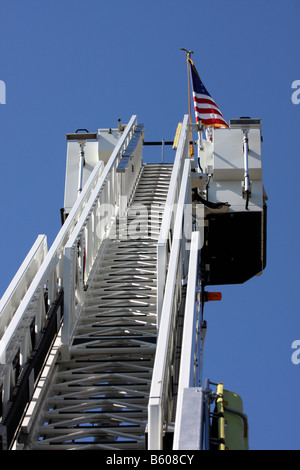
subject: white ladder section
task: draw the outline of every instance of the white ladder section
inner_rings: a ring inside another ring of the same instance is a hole
[[[42,408],[38,414],[38,419],[29,434],[24,449],[34,450],[79,449],[146,449],[145,432],[148,416],[147,410],[157,338],[157,242],[172,171],[172,164],[147,164],[142,167],[141,175],[125,218],[118,218],[113,237],[107,238],[96,260],[92,278],[88,282],[85,304],[79,318],[70,347],[70,359],[64,362],[58,359]]]

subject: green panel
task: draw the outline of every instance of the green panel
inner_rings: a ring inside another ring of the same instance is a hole
[[[248,427],[247,416],[243,412],[243,406],[241,397],[235,393],[230,391],[224,390],[223,394],[224,404],[225,432],[225,445],[228,450],[249,450],[248,439]]]

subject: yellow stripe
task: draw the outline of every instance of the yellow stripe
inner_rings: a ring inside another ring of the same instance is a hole
[[[224,443],[220,443],[219,446],[219,450],[225,450],[225,421],[224,417],[223,396],[223,385],[221,382],[217,387],[217,411],[220,415],[218,419],[218,435],[219,439],[222,439]]]

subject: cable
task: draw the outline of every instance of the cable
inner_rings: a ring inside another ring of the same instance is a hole
[[[219,209],[225,207],[230,207],[230,204],[227,202],[212,202],[207,200],[203,198],[195,191],[193,191],[193,200],[197,200],[206,206],[212,209]]]

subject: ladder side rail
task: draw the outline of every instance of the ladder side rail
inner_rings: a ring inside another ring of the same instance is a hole
[[[173,240],[171,250],[165,289],[166,295],[164,295],[160,325],[158,335],[156,353],[153,371],[148,407],[148,448],[151,450],[158,450],[163,448],[163,436],[164,430],[168,424],[171,412],[172,404],[170,400],[172,386],[170,370],[172,370],[174,355],[174,351],[176,340],[176,323],[179,305],[181,299],[182,281],[185,276],[184,267],[183,251],[190,240],[186,239],[184,229],[185,204],[190,204],[191,195],[190,178],[191,159],[186,159],[185,161],[178,202],[177,206]]]
[[[64,287],[63,277],[63,264],[64,260],[63,249],[68,239],[92,195],[102,173],[104,164],[101,160],[96,165],[83,189],[45,258],[7,329],[0,343],[0,386],[2,390],[2,409],[3,415],[14,391],[21,372],[30,359],[34,346],[34,342],[38,342],[42,329],[46,322],[48,312],[57,299],[59,294]],[[136,121],[136,116],[132,116],[113,153],[115,155],[123,152],[128,145],[134,132]],[[35,331],[35,337],[33,342],[32,331]],[[112,157],[107,165],[112,161]]]
[[[126,169],[120,173],[116,170],[119,175],[121,175],[121,181],[120,196],[122,199],[122,204],[120,204],[119,216],[124,218],[129,203],[134,190],[137,179],[141,169],[142,163],[142,155],[144,128],[141,128],[136,132],[138,140],[139,139],[133,154],[130,159],[130,163]]]
[[[115,227],[114,223],[118,214],[119,204],[117,207],[114,201],[124,201],[128,203],[142,163],[142,145],[138,145],[136,151],[133,156],[132,163],[135,167],[133,172],[130,164],[124,173],[116,173],[124,150],[124,145],[116,147],[85,208],[76,227],[65,246],[64,251],[65,260],[64,265],[64,320],[62,330],[62,354],[65,359],[69,354],[69,345],[85,299],[85,291],[88,287],[87,281],[92,272],[94,262],[101,245],[106,238],[116,236],[115,232],[111,229]],[[124,141],[127,146],[134,133],[135,118],[127,127],[127,137]],[[126,178],[126,187],[118,182],[116,175],[120,178]],[[82,256],[84,252],[85,266],[82,265]],[[142,133],[140,133],[140,143],[142,140]],[[93,243],[87,242],[93,238]]]
[[[39,337],[46,321],[48,311],[55,302],[63,285],[61,277],[63,260],[62,257],[63,248],[78,220],[97,181],[103,170],[103,162],[98,162],[86,184],[80,196],[75,203],[68,217],[59,232],[15,313],[6,330],[0,342],[0,380],[0,388],[2,385],[3,391],[2,409],[4,414],[6,406],[12,394],[21,370],[27,362],[33,349],[34,345],[39,339]],[[34,339],[31,332],[34,331]]]
[[[33,279],[46,256],[47,252],[47,239],[46,235],[39,235],[35,241],[19,269],[0,300],[0,340],[3,335],[28,289]]]
[[[180,187],[181,177],[185,160],[188,156],[189,152],[189,130],[188,115],[185,115],[183,120],[173,167],[168,194],[162,219],[162,223],[157,246],[157,257],[158,261],[157,274],[157,325],[159,329],[159,322],[160,324],[162,306],[164,291],[166,280],[166,276],[169,259],[169,254],[171,249],[172,239],[174,233],[175,215],[174,207],[178,200]]]
[[[196,375],[194,366],[196,359],[198,362],[197,353],[197,346],[199,339],[200,330],[199,329],[199,303],[197,302],[198,286],[198,267],[200,244],[200,235],[198,231],[192,232],[192,236],[189,265],[186,300],[185,308],[184,321],[180,367],[179,384],[178,383],[179,390],[188,387],[193,387],[196,383]]]
[[[173,450],[181,449],[182,442],[185,442],[184,430],[193,427],[195,435],[199,436],[201,433],[201,421],[200,423],[201,406],[195,406],[192,411],[192,415],[188,417],[190,425],[186,426],[184,413],[188,406],[185,406],[184,399],[189,399],[189,395],[184,395],[185,390],[193,388],[197,385],[195,381],[196,377],[195,368],[200,366],[197,353],[199,338],[199,305],[197,301],[198,285],[198,264],[200,244],[200,232],[194,231],[192,235],[190,255],[185,310],[181,352],[176,415],[174,433]],[[202,399],[201,393],[195,393],[194,400]],[[200,440],[195,448],[199,450],[201,444]],[[199,433],[195,433],[198,425]],[[194,420],[195,426],[192,424]]]
[[[22,370],[16,382],[13,394],[11,396],[1,420],[0,429],[0,449],[5,450],[12,448],[20,423],[23,418],[25,410],[33,398],[34,392],[34,387],[40,378],[44,363],[49,351],[51,350],[54,340],[57,336],[60,328],[61,320],[63,316],[63,291],[61,290],[57,299],[52,305],[48,313],[46,324],[41,334],[38,342],[35,346],[34,350]]]

